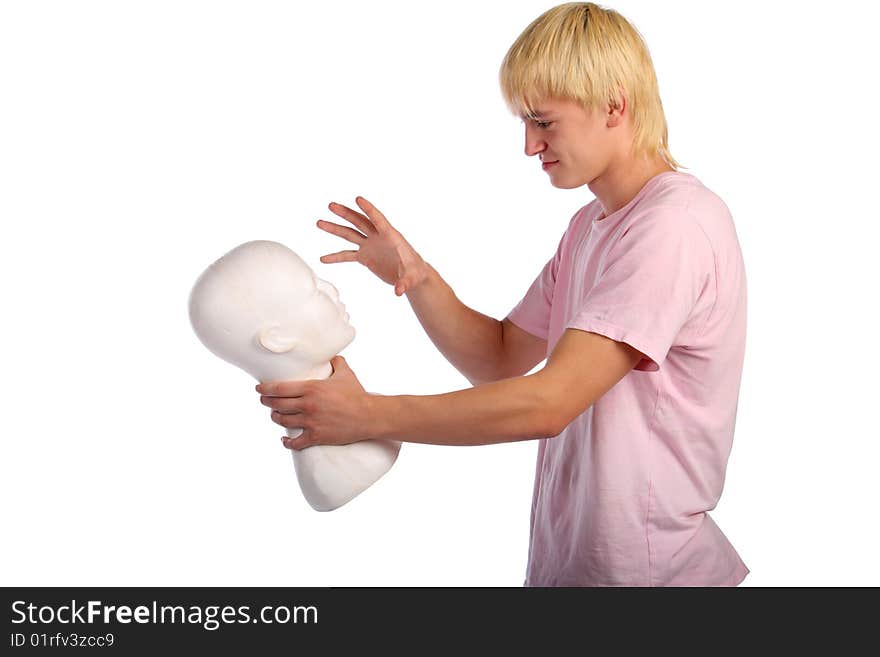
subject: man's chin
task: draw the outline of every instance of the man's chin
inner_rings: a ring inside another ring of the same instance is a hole
[[[587,181],[551,181],[554,187],[567,190],[570,189],[576,189],[588,184]]]

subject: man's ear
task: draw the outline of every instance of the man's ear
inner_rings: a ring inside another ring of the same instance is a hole
[[[625,90],[619,88],[619,94],[608,106],[608,127],[615,127],[623,121],[623,113],[629,111]]]
[[[260,345],[269,351],[277,354],[286,353],[292,350],[298,345],[298,341],[290,331],[279,325],[272,325],[261,330],[258,335],[257,339]]]

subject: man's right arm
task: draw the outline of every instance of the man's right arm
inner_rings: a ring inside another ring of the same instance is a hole
[[[521,329],[507,319],[500,321],[472,309],[461,302],[450,287],[430,264],[424,262],[425,272],[418,284],[407,291],[407,297],[418,319],[433,343],[449,362],[474,385],[526,374],[546,357],[547,342]]]

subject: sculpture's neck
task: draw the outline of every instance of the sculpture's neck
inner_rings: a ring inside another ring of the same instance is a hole
[[[300,380],[323,380],[329,378],[332,373],[332,367],[330,363],[326,362],[311,370],[305,372],[297,378]]]
[[[301,381],[308,380],[323,380],[329,378],[332,373],[332,367],[330,363],[326,362],[312,369],[297,373],[295,377],[281,377],[291,380]],[[301,428],[287,428],[286,432],[289,437],[294,438],[298,437],[303,431]],[[300,452],[292,450],[292,454],[295,462],[302,457]]]

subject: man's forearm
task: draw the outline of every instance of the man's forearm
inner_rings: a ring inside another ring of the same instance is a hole
[[[407,395],[389,396],[374,395],[371,400],[372,408],[369,437],[442,445],[482,445],[555,436],[561,429],[558,425],[558,415],[546,395],[540,372],[531,375],[500,380],[464,390],[436,395],[418,396]]]
[[[425,279],[413,289],[407,292],[407,297],[419,321],[434,344],[447,360],[474,385],[496,380],[502,359],[503,349],[501,322],[469,308],[458,299],[451,288],[430,265],[426,263],[427,270]]]

